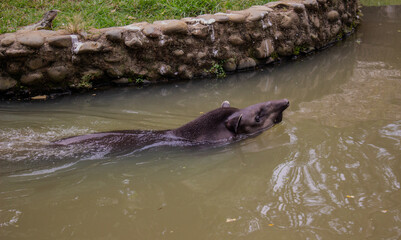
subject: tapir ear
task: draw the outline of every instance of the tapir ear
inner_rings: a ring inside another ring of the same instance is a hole
[[[228,119],[225,124],[228,129],[232,131],[236,134],[237,134],[238,130],[238,128],[240,124],[242,117],[242,113],[241,115],[234,117]]]
[[[229,101],[226,100],[222,102],[221,107],[224,108],[230,107],[230,105]]]

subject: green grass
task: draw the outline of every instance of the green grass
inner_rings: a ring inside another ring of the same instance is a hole
[[[364,6],[378,6],[395,5],[401,5],[401,0],[360,0],[360,3]]]
[[[43,14],[47,11],[56,9],[61,11],[53,22],[54,29],[59,29],[68,25],[77,15],[81,15],[85,28],[102,28],[116,26],[121,26],[143,21],[152,22],[156,20],[171,19],[177,19],[209,13],[223,12],[229,9],[234,10],[245,9],[253,5],[261,5],[273,0],[172,0],[2,0],[0,4],[0,33],[11,32],[15,31],[20,27],[32,24],[42,19]]]

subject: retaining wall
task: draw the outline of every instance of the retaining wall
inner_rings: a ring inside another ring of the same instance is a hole
[[[252,68],[272,62],[283,56],[290,56],[324,47],[350,33],[359,22],[359,10],[357,0],[301,0],[271,2],[262,6],[254,6],[246,10],[204,15],[178,20],[157,21],[153,23],[141,22],[126,26],[92,30],[86,34],[70,34],[64,30],[56,31],[41,30],[37,31],[22,31],[0,35],[0,96],[14,96],[20,94],[40,94],[77,89],[89,89],[98,84],[139,84],[145,81],[155,82],[178,78],[185,79],[215,75],[224,75],[223,69],[227,72]]]

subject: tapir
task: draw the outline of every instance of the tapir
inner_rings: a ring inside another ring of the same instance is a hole
[[[57,145],[74,145],[76,144],[85,145],[93,149],[110,152],[126,151],[142,149],[146,149],[157,146],[170,145],[182,145],[186,146],[190,145],[211,144],[227,143],[237,141],[263,132],[276,124],[281,122],[283,117],[283,112],[289,105],[289,101],[286,99],[258,103],[241,109],[231,107],[228,101],[224,101],[221,107],[206,113],[190,122],[180,127],[173,129],[156,131],[152,130],[127,130],[96,133],[66,138],[53,142]]]

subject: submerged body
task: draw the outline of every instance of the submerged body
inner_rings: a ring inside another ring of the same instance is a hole
[[[95,150],[101,150],[108,149],[108,152],[130,151],[138,149],[145,149],[157,146],[170,145],[180,145],[185,146],[192,145],[225,143],[235,141],[265,131],[281,121],[283,112],[289,105],[289,101],[285,99],[260,103],[241,109],[230,107],[228,102],[223,102],[222,107],[211,111],[188,123],[176,129],[156,131],[148,130],[127,130],[97,133],[67,138],[54,142],[58,145],[68,145],[83,144],[91,147]]]

